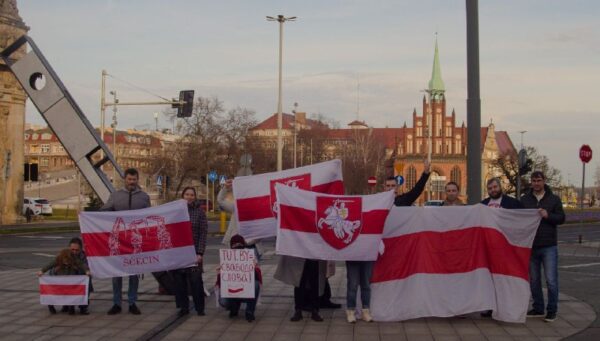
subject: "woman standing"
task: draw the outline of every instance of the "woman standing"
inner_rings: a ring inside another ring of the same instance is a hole
[[[204,299],[204,288],[202,276],[202,263],[203,257],[206,247],[208,225],[206,216],[197,198],[196,191],[193,187],[186,187],[182,192],[182,198],[187,201],[192,230],[192,234],[194,242],[197,258],[197,264],[191,267],[172,271],[176,286],[176,303],[180,310],[178,315],[183,316],[189,314],[188,281],[190,282],[191,293],[196,311],[198,316],[205,316],[204,308],[205,304]]]

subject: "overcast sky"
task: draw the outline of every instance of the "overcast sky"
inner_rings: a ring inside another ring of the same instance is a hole
[[[422,93],[431,75],[435,35],[437,30],[443,79],[447,90],[447,107],[456,109],[459,123],[466,119],[466,50],[464,1],[453,0],[393,1],[201,1],[187,0],[155,1],[19,0],[18,6],[25,23],[31,27],[30,33],[92,123],[98,126],[101,70],[165,97],[176,97],[180,89],[195,89],[197,95],[208,97],[217,96],[229,108],[240,106],[255,110],[260,121],[276,111],[277,99],[278,23],[266,22],[265,15],[298,16],[297,22],[286,23],[284,29],[284,111],[291,111],[296,101],[301,111],[320,113],[345,125],[357,116],[357,78],[360,83],[360,119],[375,127],[400,127],[406,120],[409,126],[413,107],[421,114]],[[581,163],[578,158],[578,148],[585,142],[600,154],[600,97],[597,93],[600,82],[600,1],[509,0],[497,1],[480,1],[480,36],[482,123],[487,124],[492,118],[497,129],[508,131],[516,146],[520,145],[520,130],[526,130],[525,144],[535,146],[550,158],[552,165],[561,170],[565,181],[581,185]],[[165,107],[120,107],[119,127],[154,126],[153,114]],[[121,101],[156,100],[151,95],[138,91],[119,81],[108,78],[107,90],[116,90]],[[28,106],[27,122],[44,123],[35,108]],[[598,153],[588,169],[586,183],[591,185],[593,171],[600,162]],[[162,116],[159,124],[165,128],[171,124]]]

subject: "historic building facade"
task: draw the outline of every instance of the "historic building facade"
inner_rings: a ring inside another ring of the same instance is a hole
[[[356,120],[348,124],[348,129],[326,129],[321,131],[325,138],[329,157],[339,157],[342,153],[345,145],[359,133],[371,135],[374,139],[385,146],[386,169],[383,176],[402,175],[405,180],[405,189],[412,189],[423,170],[423,161],[431,152],[432,174],[423,196],[419,200],[420,204],[425,200],[444,199],[444,187],[447,182],[453,181],[459,184],[462,199],[466,197],[466,160],[467,130],[464,122],[458,123],[454,108],[448,115],[444,83],[442,79],[438,48],[436,42],[434,56],[432,76],[422,102],[421,114],[418,114],[416,108],[412,111],[410,127],[405,123],[401,128],[372,128],[367,123]],[[516,156],[516,150],[507,132],[497,130],[491,121],[488,126],[481,128],[482,177],[482,196],[486,195],[485,181],[493,177],[501,177],[501,173],[493,166],[493,162],[500,155]],[[313,129],[320,123],[307,119],[304,113],[301,117],[284,114],[283,136],[285,144],[289,146],[298,130]],[[250,130],[250,135],[261,138],[267,146],[275,148],[277,132],[276,113]],[[302,121],[302,125],[296,123]]]
[[[26,95],[16,79],[5,64],[0,61],[0,224],[8,224],[15,223],[19,218],[23,200],[23,133],[25,118],[25,105]],[[18,12],[15,0],[0,0],[0,51],[28,32],[29,29],[23,21]],[[17,59],[23,56],[26,52],[24,47],[14,54]]]

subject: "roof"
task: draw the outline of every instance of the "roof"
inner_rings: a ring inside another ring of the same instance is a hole
[[[349,123],[348,122],[348,126],[361,126],[368,127],[368,125],[363,121],[355,120],[353,121]]]
[[[277,129],[277,113],[275,113],[268,118],[249,130]],[[282,129],[293,129],[294,127],[295,116],[291,114],[282,113]],[[306,119],[306,125],[312,128],[319,126],[326,126],[326,124],[316,120],[310,119]]]
[[[384,144],[386,148],[393,149],[404,137],[405,132],[405,128],[369,128],[375,139],[380,141]],[[347,128],[345,129],[331,129],[327,131],[327,139],[350,139],[357,131],[356,129]],[[358,131],[368,131],[366,129]]]
[[[506,155],[508,154],[512,154],[516,157],[516,150],[512,141],[506,131],[495,131],[495,137],[498,147],[500,154]],[[488,127],[481,127],[481,139],[480,143],[481,143],[480,147],[481,151],[483,151],[488,132]]]

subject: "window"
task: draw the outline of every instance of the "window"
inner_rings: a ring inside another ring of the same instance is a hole
[[[40,165],[43,167],[47,167],[49,162],[49,159],[45,157],[43,158],[41,158]]]
[[[48,144],[42,144],[41,147],[41,152],[44,153],[49,153],[50,151],[50,145]]]
[[[455,182],[456,183],[461,187],[461,171],[459,167],[458,166],[454,166],[451,171],[450,175],[451,181]]]
[[[408,167],[406,172],[406,185],[408,190],[412,189],[416,184],[416,171],[415,167],[411,165],[411,166]]]

